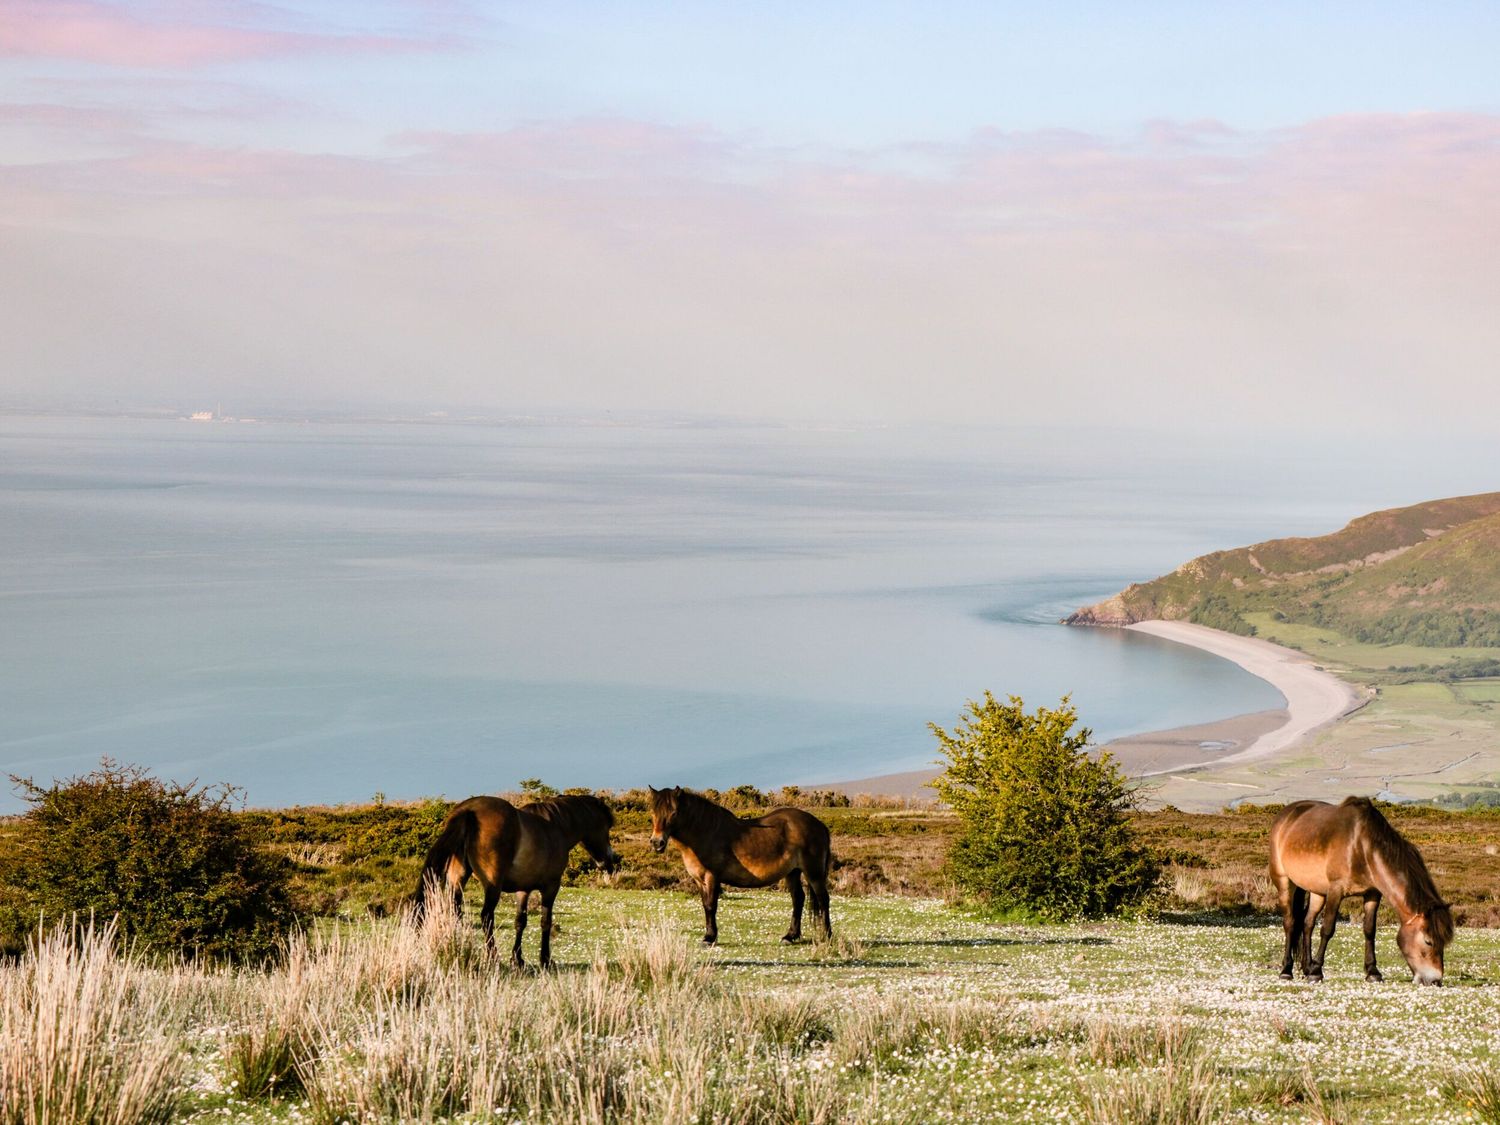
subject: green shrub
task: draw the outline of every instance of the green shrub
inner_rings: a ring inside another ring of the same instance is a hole
[[[27,779],[12,778],[32,807],[21,819],[7,861],[7,878],[25,903],[30,918],[117,917],[120,937],[159,949],[216,957],[260,957],[273,953],[295,918],[289,892],[290,862],[262,851],[230,808],[234,793],[228,786],[210,789],[160,781],[140,767],[118,765],[106,758],[98,771],[44,788]]]
[[[1058,709],[1027,713],[1019,697],[1001,705],[988,691],[982,703],[971,702],[951,734],[931,723],[947,761],[945,772],[932,784],[945,802],[958,813],[962,826],[948,853],[949,871],[961,888],[995,908],[1024,910],[1050,919],[1117,914],[1140,905],[1159,880],[1159,865],[1136,840],[1127,814],[1137,805],[1136,796],[1107,753],[1093,759],[1087,752],[1091,731],[1074,729],[1077,713],[1065,698]]]
[[[427,800],[407,805],[382,805],[362,810],[363,816],[351,817],[347,833],[342,840],[344,861],[351,862],[367,859],[407,859],[424,857],[439,833],[452,807],[447,801]]]
[[[1257,629],[1244,620],[1236,609],[1223,594],[1207,594],[1189,611],[1189,621],[1226,632],[1248,636],[1256,636]]]

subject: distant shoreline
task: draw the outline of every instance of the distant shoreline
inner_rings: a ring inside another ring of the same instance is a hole
[[[1283,724],[1259,734],[1248,745],[1231,753],[1169,768],[1171,772],[1212,765],[1235,764],[1268,758],[1301,742],[1306,737],[1359,709],[1369,700],[1365,692],[1323,669],[1304,653],[1256,638],[1241,636],[1186,622],[1150,621],[1130,625],[1126,628],[1199,649],[1229,660],[1278,689],[1287,702]]]
[[[1126,736],[1104,745],[1130,777],[1143,778],[1266,759],[1299,744],[1302,740],[1365,705],[1368,697],[1356,687],[1327,672],[1301,652],[1255,638],[1244,637],[1185,622],[1148,621],[1126,627],[1227,659],[1276,688],[1288,702],[1286,708],[1233,716],[1203,724]],[[817,785],[840,792],[921,800],[936,798],[928,784],[939,772],[931,768]]]

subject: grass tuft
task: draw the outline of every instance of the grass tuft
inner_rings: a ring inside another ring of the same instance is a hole
[[[1488,1125],[1500,1125],[1500,1074],[1490,1067],[1476,1065],[1456,1070],[1443,1084],[1443,1091],[1448,1098],[1463,1106],[1475,1119]]]
[[[1164,1062],[1169,1064],[1179,1059],[1195,1055],[1201,1043],[1201,1033],[1178,1017],[1168,1016],[1152,1022],[1104,1020],[1093,1020],[1087,1027],[1086,1049],[1090,1058],[1101,1067],[1115,1069],[1127,1066],[1148,1066]]]
[[[252,1101],[275,1100],[301,1096],[305,1087],[303,1073],[308,1067],[307,1048],[300,1030],[272,1018],[267,1018],[231,1036],[224,1048],[225,1076],[230,1088],[238,1097]]]
[[[1187,1051],[1167,1060],[1161,1068],[1129,1072],[1101,1083],[1093,1082],[1082,1091],[1082,1120],[1093,1125],[1207,1125],[1222,1120],[1230,1101],[1231,1089],[1209,1060],[1193,1051]]]
[[[115,927],[59,925],[37,937],[16,963],[0,969],[0,1124],[12,1125],[163,1125],[174,1117],[180,1098],[185,1051],[181,1036],[187,1013],[178,976],[169,971],[153,972],[131,954],[117,954]]]

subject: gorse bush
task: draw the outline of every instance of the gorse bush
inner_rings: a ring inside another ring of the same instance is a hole
[[[200,788],[157,780],[140,767],[120,766],[106,759],[98,771],[44,788],[26,779],[13,778],[32,807],[20,821],[7,862],[6,879],[16,888],[30,918],[117,918],[121,938],[157,949],[216,957],[261,957],[274,952],[295,919],[289,891],[290,863],[262,850],[230,808],[233,790]]]
[[[1157,884],[1160,868],[1148,850],[1137,842],[1128,815],[1138,802],[1128,782],[1107,754],[1094,759],[1087,752],[1091,731],[1075,728],[1077,713],[1065,698],[1060,707],[1028,713],[1019,697],[1002,704],[987,692],[983,702],[972,702],[951,733],[931,724],[948,764],[933,786],[960,818],[961,828],[947,856],[950,873],[963,889],[991,906],[1022,909],[1049,919],[1111,915],[1139,906]]]

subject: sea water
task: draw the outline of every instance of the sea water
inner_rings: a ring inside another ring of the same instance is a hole
[[[1223,476],[1210,449],[1182,459],[1146,441],[1128,453],[1100,451],[1067,435],[664,425],[262,424],[0,417],[0,771],[43,780],[89,771],[104,755],[181,780],[236,784],[258,805],[501,791],[533,776],[559,787],[811,783],[925,766],[936,756],[930,721],[949,727],[986,690],[1049,706],[1068,695],[1098,739],[1281,706],[1277,691],[1223,660],[1148,636],[1059,626],[1062,614],[1208,550],[1286,533],[1329,531],[1360,511],[1364,497]]]

